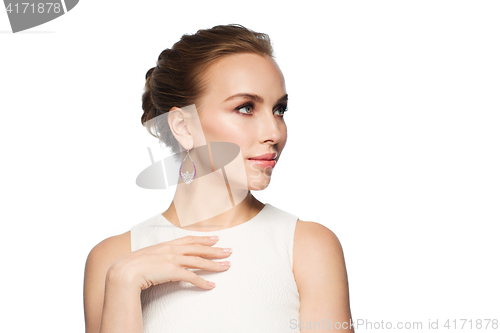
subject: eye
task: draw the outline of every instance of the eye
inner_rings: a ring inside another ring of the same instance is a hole
[[[237,111],[241,114],[250,114],[250,112],[253,108],[253,105],[247,104],[245,105],[240,106],[235,109]],[[245,112],[239,112],[240,110],[244,110]],[[246,112],[247,110],[249,112]]]
[[[288,107],[285,105],[280,105],[275,111],[275,112],[277,111],[282,112],[279,115],[283,116],[286,111],[288,111]]]

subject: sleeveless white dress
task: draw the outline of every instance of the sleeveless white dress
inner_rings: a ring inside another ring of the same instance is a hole
[[[237,226],[216,231],[195,231],[182,229],[171,224],[161,213],[131,227],[131,250],[135,251],[144,247],[190,235],[206,236],[216,235],[220,237],[213,247],[232,247],[232,255],[223,259],[213,259],[213,261],[230,261],[231,265],[227,271],[217,272],[186,268],[193,271],[206,280],[215,282],[216,286],[210,290],[203,289],[185,281],[171,282],[153,286],[141,292],[141,299],[144,333],[179,333],[183,332],[216,333],[282,333],[301,332],[298,328],[300,303],[300,298],[292,269],[293,257],[293,243],[296,223],[299,218],[267,203],[253,219]]]

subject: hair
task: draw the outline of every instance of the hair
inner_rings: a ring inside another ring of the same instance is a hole
[[[158,127],[157,121],[148,121],[166,113],[174,107],[182,108],[196,103],[205,91],[207,82],[202,79],[204,73],[214,62],[224,56],[241,53],[252,53],[262,55],[267,55],[274,58],[271,42],[267,34],[255,32],[238,24],[229,25],[219,25],[212,28],[198,31],[191,35],[185,34],[173,46],[162,51],[158,58],[156,66],[148,70],[146,76],[145,90],[142,96],[142,102],[143,114],[141,118],[142,125],[146,127],[149,133],[171,148],[174,152],[177,141],[172,134],[165,117],[158,118],[164,123]]]

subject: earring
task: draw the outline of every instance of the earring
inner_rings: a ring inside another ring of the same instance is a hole
[[[182,162],[179,170],[179,174],[182,179],[186,184],[190,184],[193,180],[196,174],[196,168],[194,162],[189,153],[189,149],[188,148],[187,154]],[[182,167],[184,162],[188,156],[191,160],[193,165],[194,171],[195,172],[190,172],[186,171],[185,173],[182,173]]]

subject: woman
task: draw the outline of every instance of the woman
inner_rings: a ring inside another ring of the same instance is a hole
[[[179,170],[180,178],[173,201],[166,211],[134,226],[126,233],[105,239],[90,251],[85,268],[84,297],[86,332],[322,332],[329,330],[352,332],[347,277],[341,245],[333,232],[319,223],[302,221],[295,216],[269,204],[258,201],[249,191],[266,189],[272,170],[278,162],[286,142],[287,132],[284,115],[287,110],[287,97],[283,75],[273,58],[271,44],[267,35],[251,31],[239,25],[227,25],[199,31],[193,35],[185,35],[173,47],[162,52],[155,67],[147,71],[142,123],[184,160]]]

